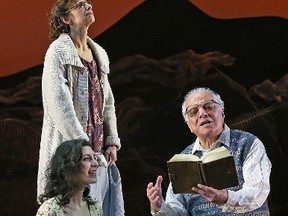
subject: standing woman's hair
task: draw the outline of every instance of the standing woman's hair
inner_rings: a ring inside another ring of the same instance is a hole
[[[57,0],[53,6],[49,15],[49,36],[51,40],[53,40],[57,39],[60,35],[62,33],[70,33],[70,29],[69,25],[65,24],[61,19],[61,17],[66,17],[67,15],[67,13],[66,13],[69,9],[69,5],[75,4],[76,1],[74,0]]]
[[[82,147],[87,146],[91,146],[90,143],[85,140],[79,140],[74,140],[66,141],[60,144],[56,150],[50,161],[49,167],[46,172],[47,183],[44,192],[40,197],[40,202],[42,203],[52,197],[58,196],[61,205],[63,206],[69,203],[71,198],[77,191],[78,186],[77,181],[78,181],[77,177],[80,172],[80,161],[82,157]],[[83,193],[83,197],[89,205],[95,202],[89,195],[89,187],[88,184]]]

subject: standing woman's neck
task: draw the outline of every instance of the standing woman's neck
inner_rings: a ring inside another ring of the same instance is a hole
[[[69,34],[77,50],[84,51],[88,50],[89,48],[87,44],[87,36],[88,28],[80,28],[82,29],[72,30],[71,28],[70,34]]]

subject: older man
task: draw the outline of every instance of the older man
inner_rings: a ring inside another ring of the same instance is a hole
[[[218,94],[208,88],[197,88],[190,91],[185,97],[182,107],[182,114],[189,128],[197,137],[194,143],[188,146],[182,153],[189,154],[193,154],[199,156],[204,155],[208,152],[222,146],[226,147],[234,157],[239,183],[237,187],[220,190],[200,184],[190,189],[196,194],[174,194],[170,182],[166,195],[166,200],[163,199],[161,186],[162,180],[162,175],[157,178],[155,185],[151,182],[147,185],[147,196],[150,202],[152,215],[159,216],[218,215],[245,215],[249,216],[264,215],[269,215],[269,211],[267,199],[270,189],[269,179],[271,170],[271,162],[267,156],[265,148],[262,142],[255,136],[247,132],[236,130],[231,130],[224,122],[224,103]]]

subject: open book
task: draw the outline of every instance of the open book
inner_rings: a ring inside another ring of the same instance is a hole
[[[169,178],[172,184],[173,192],[177,194],[178,193],[195,193],[192,191],[192,187],[197,186],[198,183],[206,185],[212,187],[216,189],[222,189],[239,185],[234,161],[233,156],[231,156],[228,150],[223,146],[211,151],[199,158],[197,156],[190,154],[176,154],[167,162],[168,172]]]

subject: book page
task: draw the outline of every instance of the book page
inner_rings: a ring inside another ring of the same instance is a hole
[[[223,146],[221,147],[216,149],[209,152],[201,157],[201,159],[203,163],[207,163],[213,161],[223,158],[225,158],[231,155],[229,151]]]
[[[200,160],[197,156],[190,154],[176,154],[167,162],[171,162],[184,161],[200,161]]]

